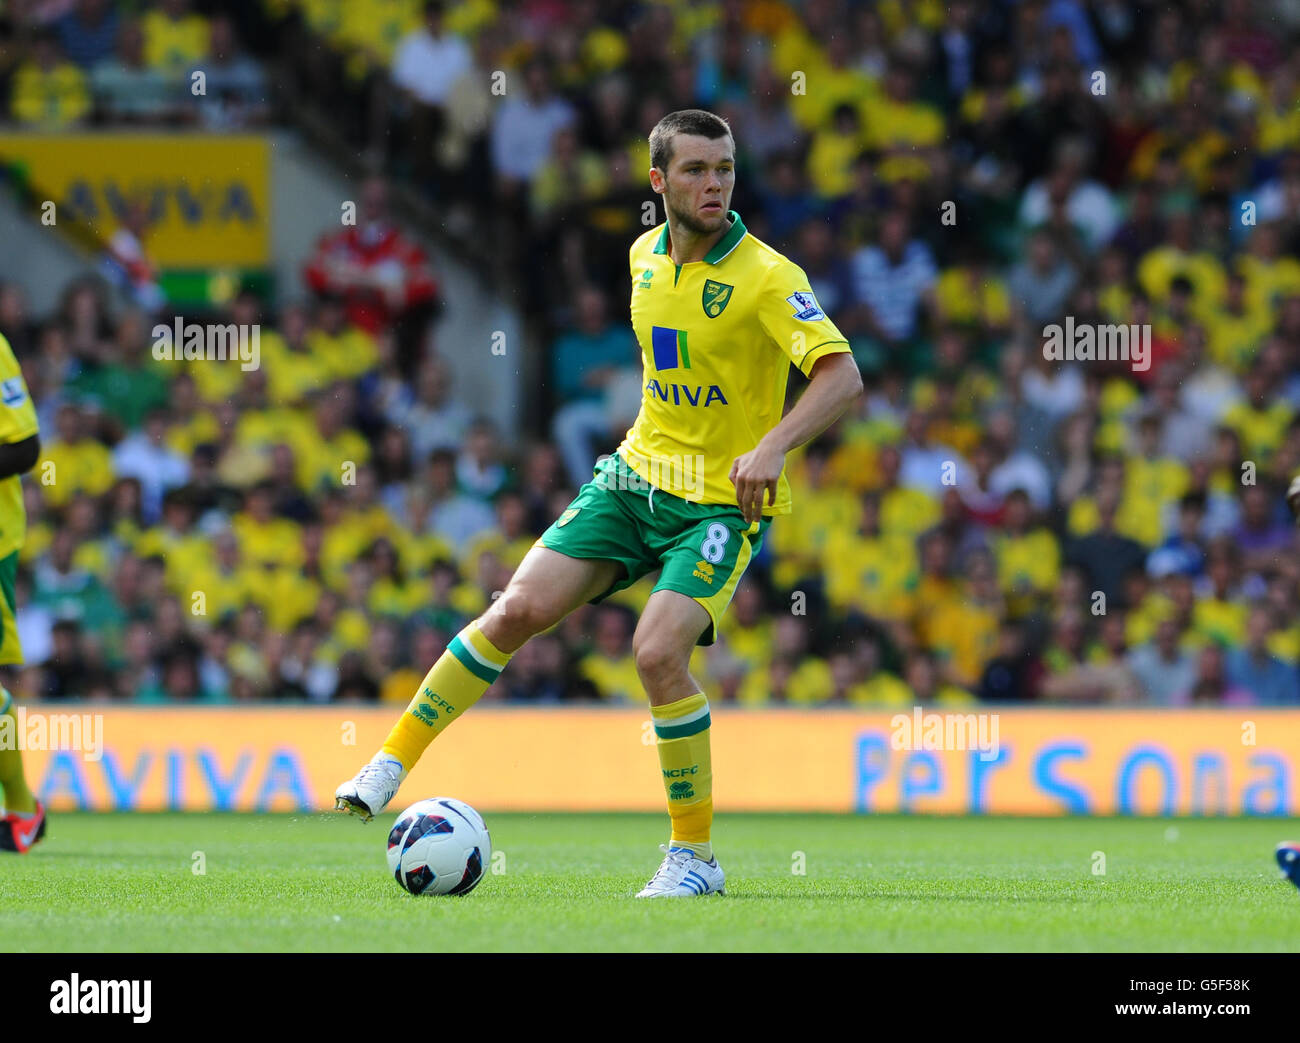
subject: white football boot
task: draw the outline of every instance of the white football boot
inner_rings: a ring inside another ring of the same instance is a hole
[[[396,758],[380,751],[358,773],[354,778],[340,785],[336,791],[336,810],[359,816],[366,822],[382,812],[395,795],[407,774],[406,770]]]
[[[708,863],[696,857],[693,851],[684,848],[659,845],[666,855],[657,872],[647,885],[637,894],[636,898],[691,897],[712,894],[724,894],[725,874],[715,859]]]

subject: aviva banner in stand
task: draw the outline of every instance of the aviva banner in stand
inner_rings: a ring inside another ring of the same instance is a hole
[[[149,224],[145,244],[152,260],[161,268],[199,268],[217,265],[254,268],[266,265],[269,253],[270,164],[268,142],[261,137],[192,134],[148,135],[106,133],[62,135],[0,134],[0,165],[16,169],[38,199],[54,201],[56,221],[85,222],[103,241],[112,236],[131,206],[143,206]]]
[[[1004,710],[982,714],[838,710],[753,710],[719,708],[713,714],[715,805],[722,812],[751,810],[968,814],[1295,815],[1300,809],[1300,710]],[[151,709],[91,706],[23,707],[18,723],[0,741],[25,745],[30,777],[54,809],[137,810],[311,810],[331,807],[333,789],[377,749],[392,722],[393,709],[350,705],[322,708]],[[438,740],[404,784],[399,802],[447,792],[488,810],[661,810],[664,798],[648,713],[634,708],[532,709],[478,707]]]

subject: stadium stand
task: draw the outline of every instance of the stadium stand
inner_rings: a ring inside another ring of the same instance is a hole
[[[231,296],[228,321],[263,322],[261,368],[163,367],[150,356],[148,330],[167,307],[148,255],[148,223],[128,221],[107,248],[103,272],[68,284],[56,311],[35,315],[13,281],[0,285],[0,319],[39,407],[44,457],[24,486],[30,528],[17,581],[26,698],[173,702],[405,700],[453,634],[486,605],[601,452],[612,451],[636,406],[638,356],[627,321],[627,247],[642,230],[648,131],[666,111],[700,106],[727,116],[739,147],[736,207],[752,232],[803,265],[822,304],[850,340],[869,387],[858,409],[789,461],[797,513],[777,522],[726,618],[720,641],[693,662],[711,700],[814,706],[1064,702],[1167,705],[1300,704],[1300,546],[1282,495],[1300,463],[1300,15],[1297,4],[933,0],[605,3],[544,0],[282,0],[224,5],[83,1],[6,4],[0,74],[11,124],[47,130],[122,125],[223,130],[330,124],[338,144],[389,176],[369,181],[356,229],[327,228],[299,286]],[[511,442],[456,392],[445,345],[427,335],[439,307],[438,275],[385,210],[389,182],[439,213],[452,242],[489,243],[494,284],[524,308],[538,383],[526,431]],[[486,698],[522,702],[642,700],[631,655],[632,618],[649,586],[642,583],[528,644]],[[1050,362],[1042,329],[1073,322],[1151,326],[1151,364]],[[220,106],[177,101],[199,67]],[[339,461],[355,463],[355,482],[339,484]]]

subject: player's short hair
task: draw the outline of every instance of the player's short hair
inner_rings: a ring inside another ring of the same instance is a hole
[[[697,109],[686,109],[670,113],[662,118],[649,134],[650,158],[652,166],[666,173],[673,156],[673,142],[675,135],[681,133],[713,139],[724,137],[733,137],[728,123],[720,117],[708,111]]]

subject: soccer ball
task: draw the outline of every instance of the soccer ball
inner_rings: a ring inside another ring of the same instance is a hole
[[[414,895],[463,895],[473,890],[483,877],[485,867],[491,856],[490,836],[482,818],[476,810],[464,802],[449,797],[438,797],[418,801],[398,816],[388,836],[387,845],[388,868],[400,886]]]

